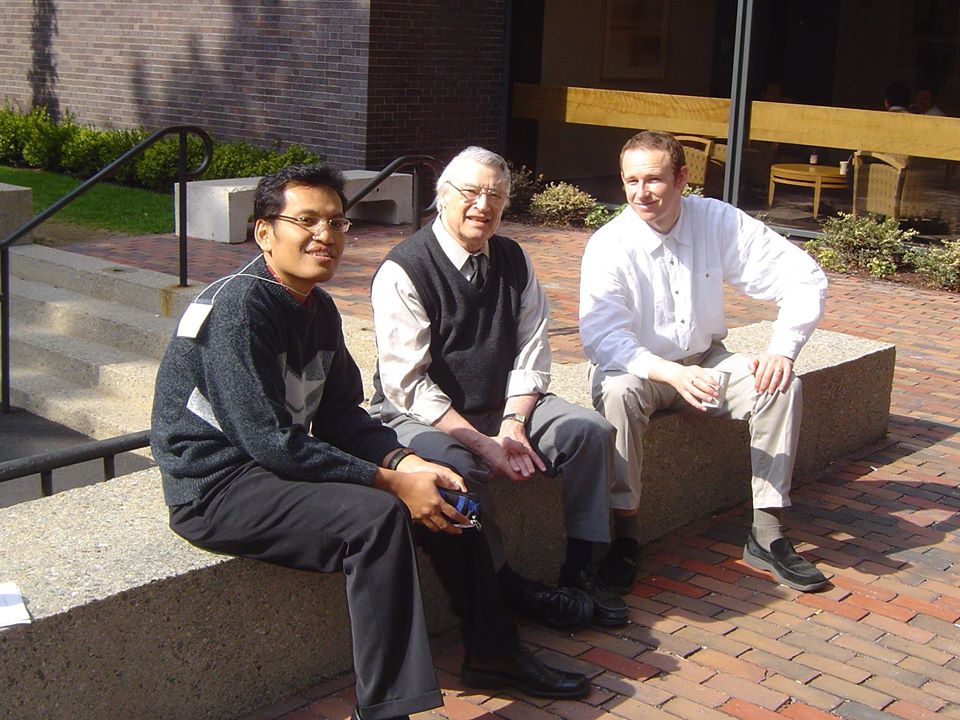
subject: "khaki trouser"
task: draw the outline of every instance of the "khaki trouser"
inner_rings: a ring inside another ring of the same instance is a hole
[[[703,354],[686,358],[680,363],[729,371],[731,375],[724,402],[717,408],[707,408],[710,416],[748,421],[751,450],[753,507],[758,508],[787,507],[790,503],[789,495],[802,411],[802,391],[800,379],[794,376],[786,393],[757,393],[754,389],[754,378],[749,369],[749,358],[730,352],[718,342]],[[662,408],[696,412],[672,386],[619,371],[604,371],[594,364],[589,371],[594,406],[617,430],[616,446],[620,461],[627,465],[628,471],[617,473],[616,478],[627,478],[626,482],[614,486],[611,497],[611,508],[628,510],[638,508],[641,494],[642,439],[653,413]]]

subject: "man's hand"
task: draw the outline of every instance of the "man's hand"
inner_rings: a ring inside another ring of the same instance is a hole
[[[793,361],[785,356],[767,353],[761,353],[752,357],[749,364],[750,371],[755,377],[755,389],[758,393],[775,392],[785,392],[789,386],[792,379],[792,373]]]
[[[703,405],[703,401],[711,401],[719,396],[719,387],[713,376],[705,369],[696,365],[685,366],[677,363],[664,360],[652,369],[649,375],[650,379],[670,384],[686,402],[699,411],[705,412],[708,408]]]
[[[401,460],[396,472],[379,467],[374,480],[374,486],[394,494],[407,506],[413,522],[421,524],[433,532],[440,531],[452,534],[459,534],[463,531],[455,525],[468,523],[468,519],[443,500],[436,488],[441,487],[463,491],[467,488],[461,477],[447,468],[424,460],[415,455],[410,455]]]
[[[415,454],[411,454],[403,458],[397,466],[397,470],[404,473],[423,472],[430,472],[436,474],[438,479],[436,486],[466,492],[467,488],[461,476],[446,466],[425,460]]]
[[[530,444],[524,424],[515,419],[504,419],[501,424],[499,432],[493,439],[502,451],[504,462],[510,473],[501,469],[499,474],[505,475],[512,480],[517,481],[529,479],[537,471],[544,472],[546,467],[542,460]]]

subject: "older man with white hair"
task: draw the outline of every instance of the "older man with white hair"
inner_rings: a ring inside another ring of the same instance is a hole
[[[496,234],[510,193],[510,170],[502,157],[481,147],[469,147],[453,159],[437,180],[438,218],[392,249],[373,278],[372,298],[378,347],[378,369],[371,412],[397,431],[399,438],[419,454],[454,468],[481,497],[487,535],[504,598],[514,608],[553,627],[574,627],[591,622],[607,626],[621,626],[629,618],[624,600],[599,582],[589,568],[594,546],[610,539],[609,493],[617,467],[614,428],[595,411],[574,405],[548,393],[551,359],[548,337],[548,302],[527,254],[515,241]],[[567,546],[557,589],[522,577],[507,564],[487,485],[497,475],[518,483],[538,472],[562,476]]]

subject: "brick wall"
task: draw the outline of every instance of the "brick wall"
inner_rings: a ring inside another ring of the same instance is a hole
[[[4,31],[0,37],[0,96],[29,109],[37,98],[94,126],[151,127],[182,123],[200,124],[222,140],[243,139],[263,145],[299,142],[343,167],[380,167],[397,155],[418,151],[447,157],[468,142],[499,145],[504,0],[485,3],[435,0],[414,3],[395,0],[163,0],[3,0]]]
[[[502,98],[506,6],[504,0],[491,0],[479,3],[474,0],[421,0],[417,3],[398,0],[374,0],[371,11],[368,149],[370,162],[380,166],[397,156],[413,152],[427,152],[445,160],[469,144],[481,144],[497,151],[501,148]]]

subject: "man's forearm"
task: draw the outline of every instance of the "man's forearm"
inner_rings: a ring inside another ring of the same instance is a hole
[[[465,418],[451,406],[432,426],[450,435],[472,452],[482,455],[484,444],[490,441],[489,437],[478,430]]]

